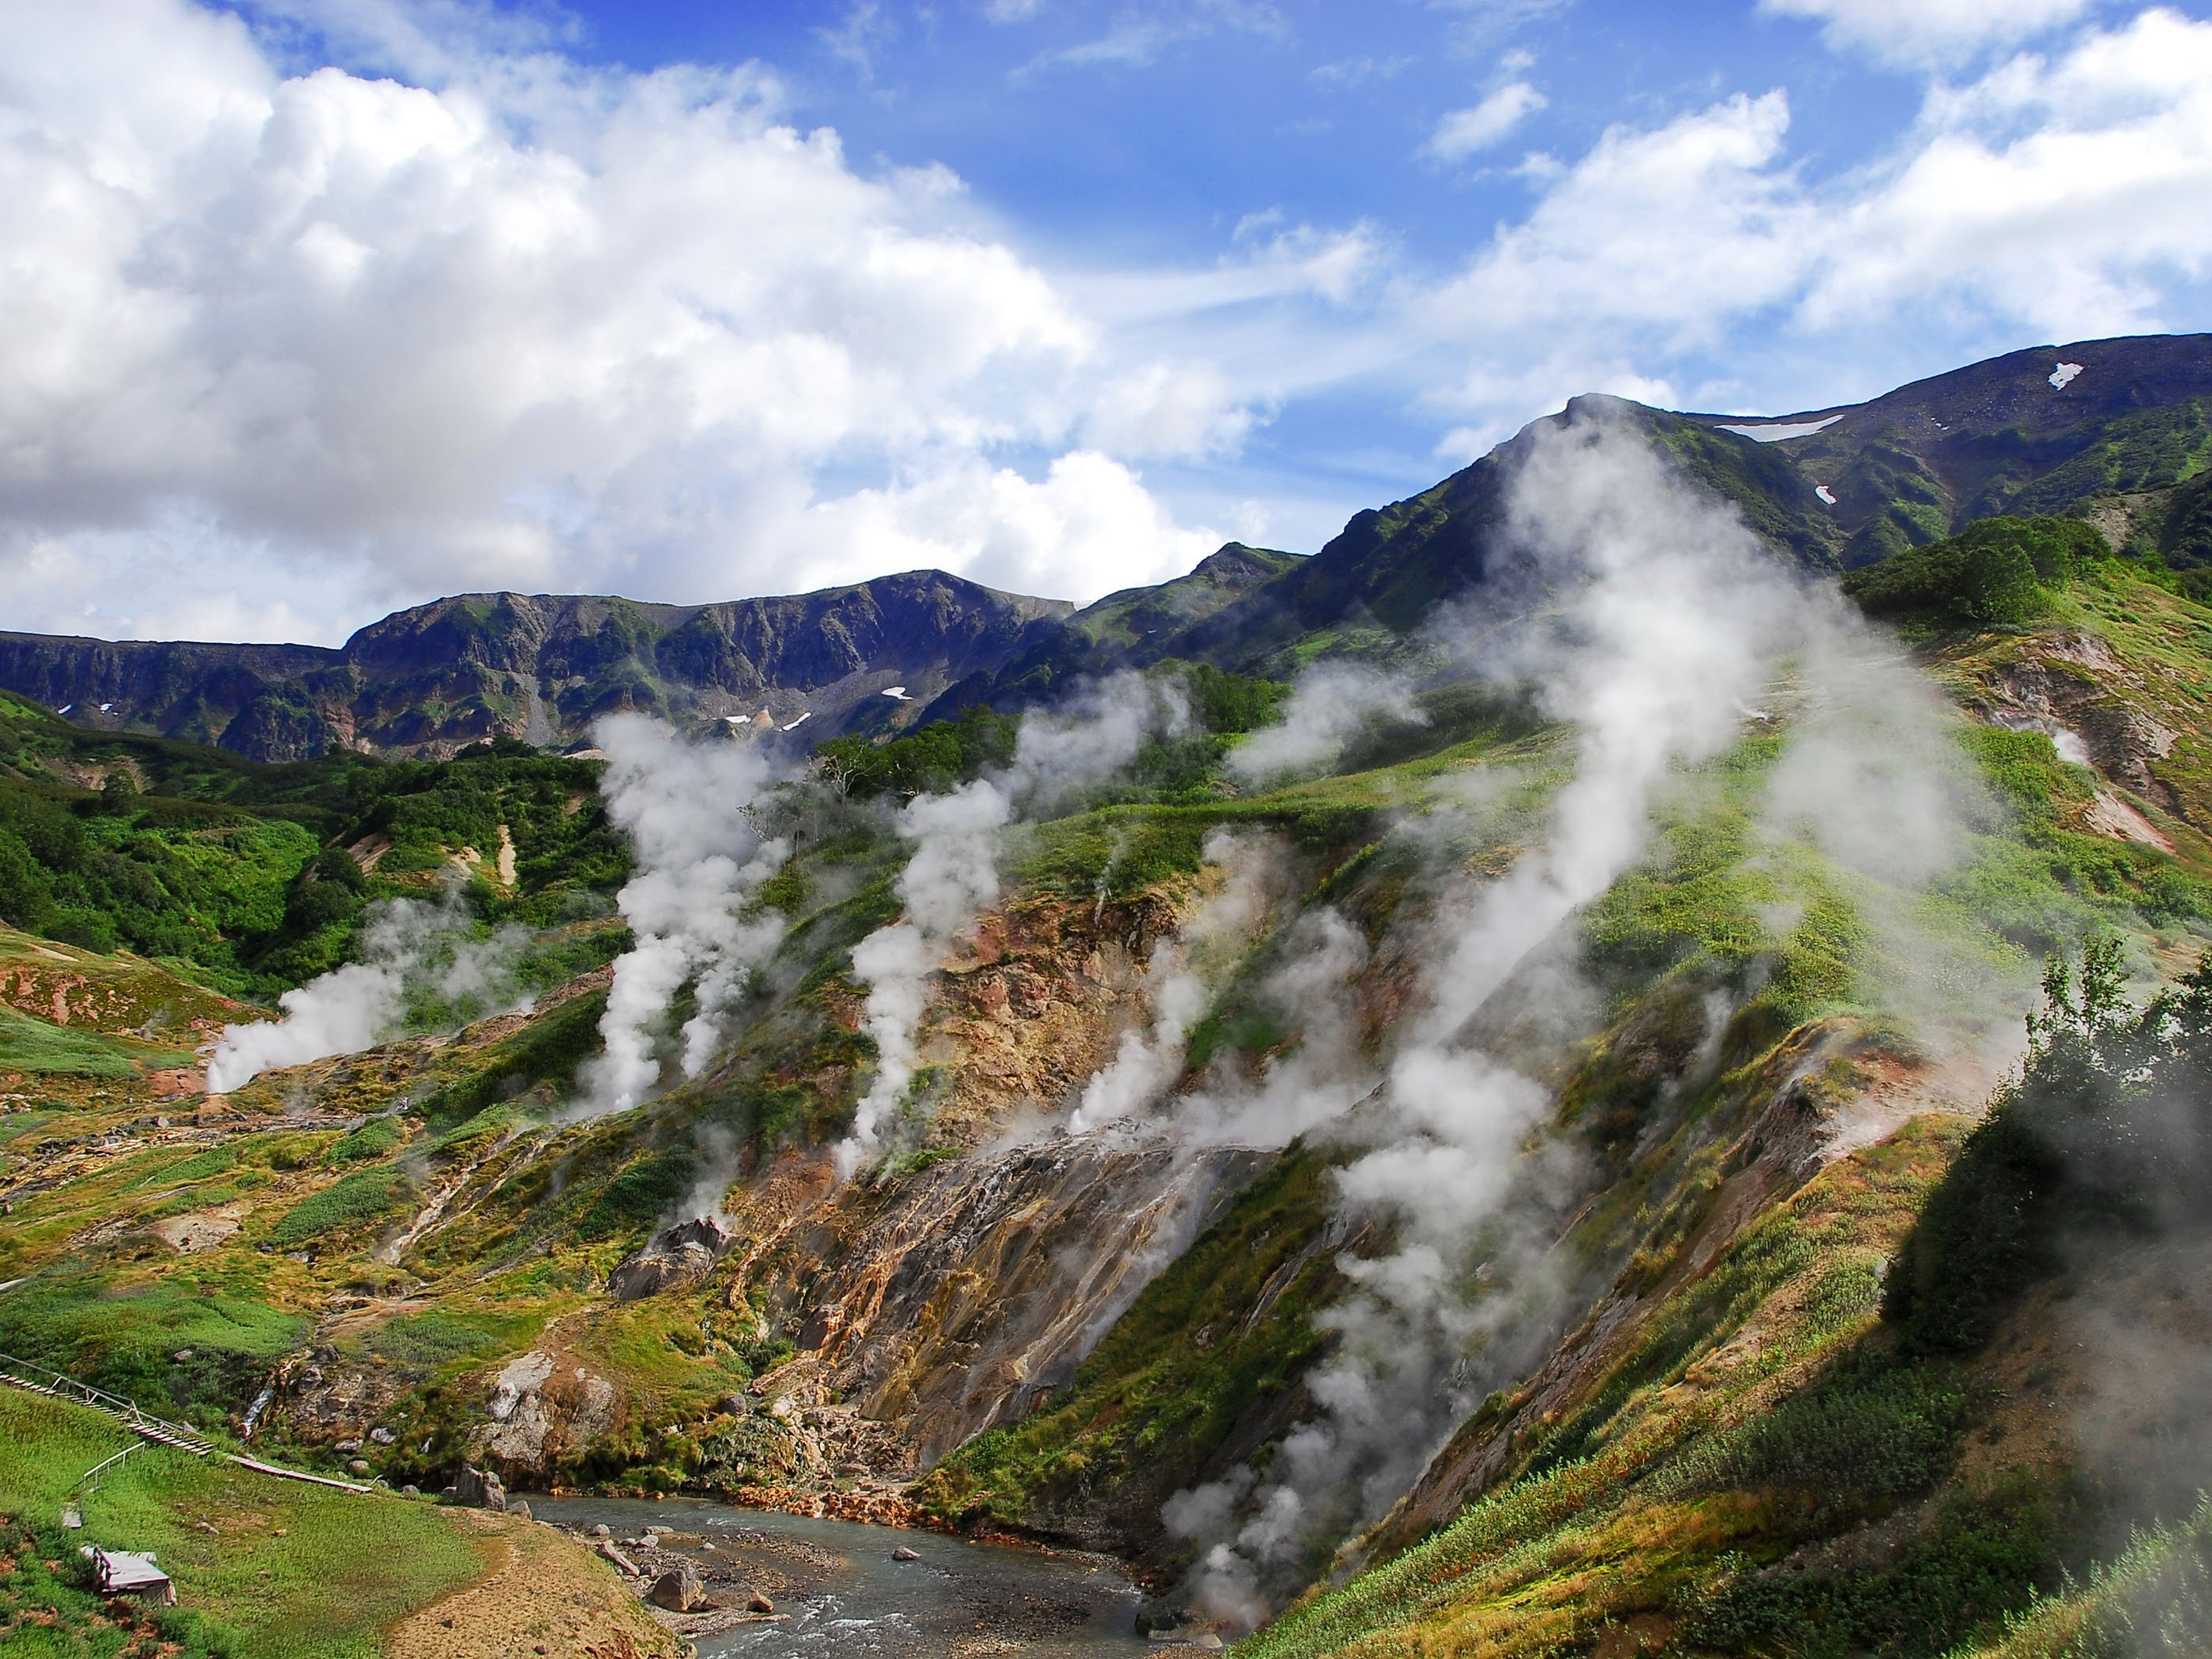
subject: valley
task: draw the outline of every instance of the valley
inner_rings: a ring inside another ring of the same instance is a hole
[[[1584,398],[1420,496],[1360,516],[1310,559],[1231,544],[1184,579],[1074,611],[922,574],[801,599],[691,608],[475,595],[386,619],[339,652],[0,638],[0,1344],[264,1456],[378,1485],[360,1499],[258,1489],[154,1449],[82,1499],[88,1537],[173,1557],[185,1607],[132,1635],[67,1576],[61,1504],[100,1434],[62,1409],[0,1389],[0,1628],[66,1652],[440,1653],[447,1607],[520,1653],[829,1652],[780,1633],[719,1648],[593,1550],[592,1517],[845,1528],[896,1526],[1005,1575],[1127,1573],[1096,1650],[1297,1654],[1988,1656],[2118,1651],[2124,1624],[2195,1618],[2212,1463],[2188,1408],[2211,1364],[2196,1150],[2212,1051],[2212,547],[2197,547],[2212,363],[2202,336],[2091,342],[1993,360],[1857,406],[1760,423]],[[955,1630],[958,1585],[915,1611],[899,1652],[1049,1653],[1081,1622]],[[257,1604],[248,1552],[304,1607],[305,1545],[358,1526],[340,1618]],[[487,1469],[556,1527],[428,1498]]]

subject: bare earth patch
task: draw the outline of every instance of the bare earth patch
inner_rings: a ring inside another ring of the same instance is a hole
[[[449,1519],[473,1536],[485,1561],[485,1576],[391,1626],[384,1650],[390,1659],[676,1659],[682,1644],[653,1620],[609,1568],[550,1527],[481,1511],[454,1510]]]

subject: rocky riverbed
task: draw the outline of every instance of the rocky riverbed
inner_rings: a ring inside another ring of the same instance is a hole
[[[1141,1595],[1111,1557],[1005,1547],[936,1534],[692,1502],[532,1498],[537,1517],[571,1531],[617,1565],[642,1598],[659,1583],[667,1601],[696,1573],[697,1600],[690,1612],[651,1609],[665,1626],[695,1644],[701,1659],[861,1659],[862,1656],[900,1656],[900,1659],[984,1659],[984,1656],[1035,1656],[1036,1659],[1087,1659],[1198,1654],[1200,1643],[1146,1641],[1134,1629]]]

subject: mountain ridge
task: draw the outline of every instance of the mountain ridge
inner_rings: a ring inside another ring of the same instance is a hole
[[[991,701],[1020,707],[1075,678],[1179,658],[1245,673],[1280,674],[1316,654],[1390,655],[1434,607],[1481,586],[1501,526],[1502,483],[1538,429],[1601,410],[1645,432],[1695,483],[1731,503],[1778,554],[1815,572],[1845,571],[1950,534],[1973,519],[2014,511],[2091,517],[2123,550],[2212,562],[2202,501],[2177,500],[2212,458],[2212,334],[2124,337],[2023,349],[1912,382],[1862,403],[1771,416],[1671,412],[1610,397],[1585,394],[1416,495],[1359,513],[1311,557],[1229,543],[1185,575],[1081,605],[1006,593],[939,571],[906,572],[808,593],[680,605],[586,595],[459,594],[396,612],[356,632],[342,647],[126,641],[0,632],[0,688],[71,712],[82,723],[213,743],[258,761],[301,760],[337,749],[434,759],[495,735],[574,747],[599,714],[634,708],[692,725],[734,716],[782,728],[805,715],[815,736],[891,732]],[[1780,438],[1733,429],[1812,428]]]

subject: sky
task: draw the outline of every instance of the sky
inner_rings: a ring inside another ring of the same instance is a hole
[[[599,592],[681,604],[811,589],[931,566],[1005,589],[1077,600],[1181,574],[1226,538],[1312,552],[1353,513],[1418,492],[1578,392],[1607,391],[1675,408],[1773,416],[1849,402],[2002,350],[2121,333],[2212,330],[2212,4],[2150,7],[2087,0],[951,0],[768,3],[483,3],[477,0],[0,0],[0,628],[117,637],[337,641],[391,610],[459,591]]]

